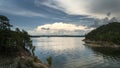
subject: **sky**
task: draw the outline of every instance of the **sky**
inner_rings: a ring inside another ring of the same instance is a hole
[[[82,0],[0,0],[0,15],[4,15],[8,17],[10,19],[10,23],[14,25],[14,28],[19,27],[17,28],[23,29],[27,31],[32,35],[47,35],[51,34],[64,35],[83,35],[89,32],[97,27],[101,26],[101,25],[109,23],[111,21],[118,21],[120,17],[120,0]]]

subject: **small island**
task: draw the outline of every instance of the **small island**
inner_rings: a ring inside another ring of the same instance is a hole
[[[48,65],[43,63],[36,57],[35,56],[34,54],[35,46],[32,45],[32,40],[30,39],[30,35],[26,32],[28,31],[22,30],[18,29],[20,28],[13,29],[13,27],[12,29],[13,25],[11,25],[9,20],[6,16],[0,15],[0,60],[1,58],[0,63],[0,68],[46,68],[50,67]]]
[[[96,47],[106,47],[119,48],[120,46],[120,22],[114,22],[104,25],[101,26],[92,31],[86,35],[84,41],[87,43],[85,44],[91,46]]]

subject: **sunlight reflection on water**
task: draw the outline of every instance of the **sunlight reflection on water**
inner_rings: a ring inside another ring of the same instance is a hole
[[[119,53],[117,56],[113,54],[108,54],[108,52],[104,53],[106,54],[102,53],[106,51],[101,50],[103,51],[96,50],[96,49],[85,46],[83,41],[81,41],[85,38],[83,37],[51,37],[49,38],[45,37],[42,37],[38,38],[33,38],[33,45],[37,47],[36,48],[35,52],[36,56],[45,63],[47,63],[46,60],[47,57],[50,56],[54,59],[53,60],[52,68],[107,68],[105,67],[114,68],[119,68],[120,66],[120,61],[119,55],[120,57]]]
[[[43,49],[47,50],[60,51],[69,50],[73,50],[77,48],[75,45],[76,44],[77,44],[76,40],[81,40],[78,38],[64,38],[66,39],[60,38],[55,37],[53,38],[38,38],[36,39],[37,43],[34,43],[34,45],[40,47],[41,45]],[[82,48],[79,50],[84,50],[84,46],[79,46]],[[84,43],[80,41],[79,41],[79,43]]]

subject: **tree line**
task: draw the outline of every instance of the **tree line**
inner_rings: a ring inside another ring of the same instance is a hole
[[[85,37],[86,37],[86,39],[93,41],[100,41],[109,42],[117,44],[120,44],[120,23],[118,22],[113,22],[111,23],[110,23],[106,25],[101,26],[87,34]]]
[[[22,30],[21,30],[18,28],[17,28],[14,30],[10,29],[14,26],[10,24],[10,21],[6,16],[0,15],[0,52],[5,53],[9,53],[7,54],[15,52],[19,52],[20,48],[28,49],[29,50],[34,51],[32,50],[36,48],[32,45],[32,40],[30,39],[30,35],[26,32],[28,31]]]

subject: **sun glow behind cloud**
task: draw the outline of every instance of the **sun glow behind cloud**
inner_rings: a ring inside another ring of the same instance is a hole
[[[32,31],[29,33],[34,34],[41,34],[46,35],[44,34],[51,35],[51,34],[54,35],[52,34],[61,35],[82,35],[94,29],[95,28],[89,28],[86,26],[79,25],[71,24],[60,22],[55,22],[57,23],[49,24],[41,25],[36,28]]]

